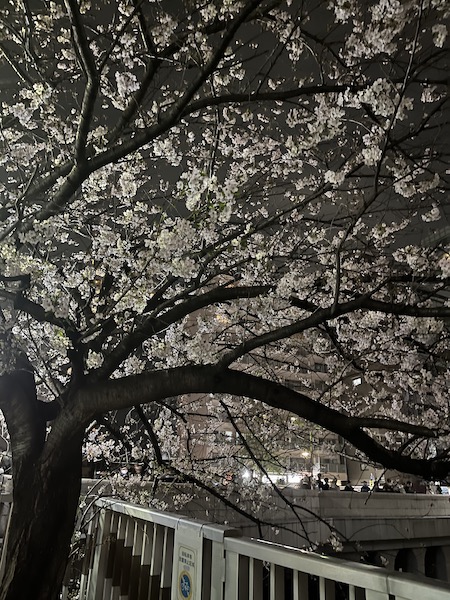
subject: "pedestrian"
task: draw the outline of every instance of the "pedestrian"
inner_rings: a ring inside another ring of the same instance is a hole
[[[392,481],[389,477],[384,484],[383,487],[383,491],[386,492],[392,492],[394,491]]]
[[[301,483],[301,488],[304,489],[311,489],[311,481],[309,476],[305,475],[306,476],[303,476]]]
[[[404,487],[405,489],[405,493],[414,493],[413,483],[411,481],[407,481]]]

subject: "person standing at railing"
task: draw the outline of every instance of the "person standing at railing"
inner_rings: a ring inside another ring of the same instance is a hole
[[[311,481],[311,477],[307,475],[305,475],[302,479],[301,484],[301,488],[304,489],[310,489],[312,488]]]
[[[411,481],[407,481],[404,487],[406,493],[415,493],[414,490],[413,484]]]

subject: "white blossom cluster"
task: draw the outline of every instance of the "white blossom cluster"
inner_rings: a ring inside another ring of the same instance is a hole
[[[72,352],[75,344],[83,353],[83,375],[120,379],[158,369],[225,364],[277,383],[292,380],[313,399],[348,414],[370,414],[404,420],[409,401],[414,410],[406,416],[411,422],[436,424],[447,414],[445,391],[446,322],[423,315],[432,308],[448,309],[449,243],[439,234],[448,217],[445,200],[449,185],[446,101],[448,46],[445,2],[409,0],[332,0],[324,4],[284,2],[249,13],[224,49],[220,44],[245,2],[185,3],[180,7],[117,0],[79,3],[86,44],[81,44],[68,25],[67,7],[52,1],[36,12],[32,36],[21,12],[9,3],[0,22],[0,38],[17,62],[13,88],[1,93],[0,178],[0,282],[5,335],[0,360],[0,373],[12,371],[16,348],[24,349],[36,370],[39,395],[48,400],[63,394],[73,375]],[[233,445],[222,436],[231,418],[216,397],[205,402],[191,396],[148,413],[160,450],[177,464],[214,485],[232,469],[242,469],[253,460],[237,429],[274,457],[283,437],[300,429],[268,409],[265,420],[259,403],[225,401],[235,421]],[[93,430],[83,450],[89,459],[121,460],[124,452],[99,430]],[[122,430],[134,440],[133,460],[156,462],[154,447],[131,428]],[[358,369],[371,389],[364,398],[346,383]],[[250,483],[242,499],[262,507],[266,491],[258,496]],[[378,303],[379,311],[364,307],[363,296]],[[332,39],[324,33],[323,23],[334,23]],[[24,289],[12,278],[30,276]],[[315,357],[323,369],[314,379]]]

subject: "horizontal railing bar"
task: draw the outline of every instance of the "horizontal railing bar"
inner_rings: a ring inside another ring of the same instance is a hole
[[[317,576],[321,576],[332,580],[363,587],[362,576],[370,577],[374,585],[373,589],[387,593],[384,571],[380,568],[322,555],[316,555],[304,550],[248,538],[225,539],[225,549],[245,556],[279,565],[298,571]]]
[[[387,576],[389,588],[389,593],[397,597],[403,597],[424,600],[450,600],[450,585],[438,580],[433,580],[432,584],[422,580],[411,574],[407,573],[399,574],[395,572],[387,572]]]
[[[196,530],[205,538],[212,541],[223,542],[225,537],[237,537],[243,534],[237,529],[221,525],[212,524],[208,522],[186,518],[174,513],[165,512],[152,509],[139,505],[115,500],[110,498],[99,498],[95,503],[97,507],[107,509],[134,518],[175,529],[183,525],[187,526],[194,531]]]
[[[287,568],[362,588],[406,598],[421,598],[421,600],[450,600],[450,585],[435,580],[430,584],[421,578],[410,574],[398,574],[375,566],[362,564],[332,557],[320,555],[313,555],[307,551],[258,540],[254,540],[246,538],[227,538],[224,542],[226,550],[245,556],[283,566]]]

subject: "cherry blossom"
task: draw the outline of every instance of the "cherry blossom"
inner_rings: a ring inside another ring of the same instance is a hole
[[[330,432],[329,450],[339,452],[345,439],[365,459],[426,478],[445,479],[450,471],[447,391],[449,298],[448,213],[448,7],[441,1],[393,0],[270,3],[263,1],[191,3],[54,1],[11,2],[0,9],[0,42],[2,53],[0,192],[0,405],[11,437],[15,494],[10,544],[21,560],[8,562],[11,585],[3,597],[56,597],[67,552],[80,482],[81,457],[110,465],[116,492],[131,497],[133,485],[139,500],[167,505],[167,498],[146,495],[138,477],[125,481],[117,476],[118,465],[138,462],[152,482],[165,473],[187,480],[193,490],[173,498],[179,508],[196,493],[231,503],[233,485],[224,484],[229,473],[253,473],[241,494],[255,517],[269,497],[268,487],[255,483],[273,469],[287,469],[286,440],[299,452],[312,440],[318,444]],[[54,561],[31,555],[47,539]],[[48,501],[56,496],[67,513],[50,515]],[[20,564],[32,565],[24,578]],[[355,376],[366,385],[352,386]],[[431,457],[430,440],[438,450]]]

